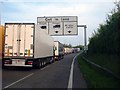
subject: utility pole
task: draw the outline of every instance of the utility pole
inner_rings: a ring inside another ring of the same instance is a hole
[[[86,30],[87,26],[85,25],[79,25],[76,27],[84,27],[84,51],[86,54],[87,50],[87,43]]]

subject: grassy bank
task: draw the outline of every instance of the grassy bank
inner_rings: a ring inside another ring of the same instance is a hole
[[[94,67],[89,64],[82,59],[81,56],[78,56],[78,61],[80,65],[80,68],[84,76],[84,78],[85,78],[89,88],[119,88],[120,90],[120,82],[117,81],[111,77],[106,75],[106,74],[103,73],[98,70]]]
[[[110,70],[119,76],[120,76],[120,56],[115,55],[101,54],[93,54],[91,55],[87,55],[86,57],[93,62],[97,64]]]

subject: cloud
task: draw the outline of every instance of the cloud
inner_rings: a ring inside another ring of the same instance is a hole
[[[82,0],[84,1],[80,0],[68,0],[70,1],[66,0],[51,0],[53,1],[49,0],[5,0],[3,1],[10,2],[68,2],[72,3],[77,2],[78,3],[83,2],[87,3],[85,2],[89,3],[87,2],[95,2],[93,3],[97,2],[95,3],[102,2],[113,2],[115,0]],[[3,0],[1,0],[1,1],[2,1]]]
[[[99,26],[99,24],[103,23],[106,18],[107,13],[109,13],[114,6],[113,1],[114,0],[81,0],[83,1],[79,0],[51,0],[53,1],[47,0],[12,0],[8,0],[7,3],[4,3],[4,10],[2,14],[2,22],[35,22],[36,24],[37,17],[50,16],[78,16],[78,20],[79,24],[86,24],[88,28],[87,29],[87,39],[92,36],[93,31]],[[68,43],[72,43],[73,45],[84,44],[83,33],[83,28],[79,28],[79,35],[77,36],[73,36],[55,37],[56,40],[60,40],[61,42]]]

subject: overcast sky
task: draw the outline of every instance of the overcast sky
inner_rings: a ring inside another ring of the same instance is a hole
[[[87,43],[89,43],[89,37],[91,37],[93,32],[99,27],[99,24],[104,23],[107,17],[107,13],[108,15],[115,6],[114,3],[115,0],[0,0],[1,15],[2,19],[2,24],[4,25],[5,22],[26,22],[32,22],[37,23],[37,17],[50,16],[78,16],[78,24],[81,25],[87,25]],[[83,33],[84,29],[82,28],[78,28],[78,35],[76,36],[55,36],[54,39],[66,44],[72,44],[73,46],[81,44],[82,45],[84,45],[84,38]]]

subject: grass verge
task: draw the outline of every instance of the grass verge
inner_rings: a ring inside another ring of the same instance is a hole
[[[115,55],[101,54],[95,54],[89,55],[89,53],[86,57],[93,62],[97,64],[110,70],[117,75],[120,76],[120,59],[119,61],[120,56]]]
[[[101,72],[94,67],[89,64],[82,59],[81,56],[78,56],[78,61],[80,66],[81,72],[82,70],[83,75],[86,80],[88,87],[89,88],[118,88],[120,90],[120,82],[117,81],[113,78],[109,76],[108,76],[105,74]]]

